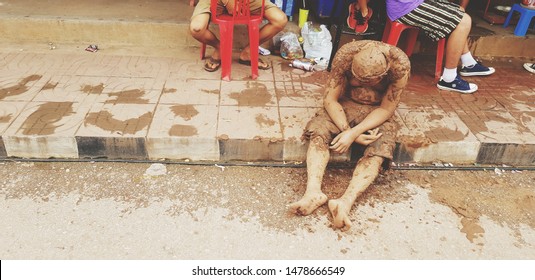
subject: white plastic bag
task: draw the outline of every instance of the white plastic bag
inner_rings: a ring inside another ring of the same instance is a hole
[[[281,56],[285,59],[291,60],[296,59],[303,58],[304,54],[298,39],[297,34],[290,32],[286,32],[281,38],[281,47],[280,52],[281,50]]]
[[[315,27],[311,21],[305,23],[301,30],[301,34],[304,40],[303,45],[303,49],[305,53],[305,57],[308,58],[317,59],[322,58],[328,61],[330,57],[332,49],[332,38],[330,33],[325,25],[320,25],[320,28]]]

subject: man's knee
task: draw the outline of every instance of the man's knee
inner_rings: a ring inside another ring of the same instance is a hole
[[[209,17],[207,17],[203,15],[198,15],[193,18],[190,23],[190,31],[193,37],[195,37],[199,34],[206,30],[208,26]]]
[[[266,10],[266,17],[270,23],[272,25],[280,30],[284,29],[288,21],[286,14],[279,9],[271,8],[273,9]]]

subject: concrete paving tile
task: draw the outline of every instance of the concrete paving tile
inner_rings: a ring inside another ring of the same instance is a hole
[[[28,102],[20,101],[0,101],[0,135],[6,131],[7,129],[15,120],[24,109]]]
[[[131,78],[121,77],[109,77],[103,85],[104,87],[102,92],[103,94],[98,97],[97,101],[100,102],[115,104],[146,104],[148,103],[153,104],[157,103],[162,93],[164,86],[164,82],[165,81],[151,78],[129,77]],[[91,87],[96,87],[100,86],[98,77],[95,77],[96,79],[94,83],[88,85]]]
[[[0,137],[0,158],[4,158],[7,157],[7,154],[3,140],[1,134]]]
[[[0,78],[0,101],[31,101],[40,90],[42,88],[46,85],[48,79],[43,77],[43,75],[31,74],[33,75],[27,75],[18,76],[20,75],[2,76]]]
[[[274,107],[223,106],[222,106],[220,106],[217,135],[220,141],[221,160],[242,160],[246,161],[269,160],[281,161],[283,154],[283,138],[278,109]]]
[[[273,82],[253,81],[231,81],[221,83],[220,105],[224,106],[229,105],[237,105],[241,107],[247,106],[262,107],[278,106],[277,102],[275,88]]]
[[[95,157],[120,158],[147,159],[147,154],[145,144],[145,138],[148,132],[149,126],[152,121],[156,104],[124,104],[94,103],[87,115],[83,124],[76,133],[76,138],[80,157],[97,158]]]
[[[59,66],[58,60],[63,60],[61,59],[55,59],[45,54],[28,53],[24,52],[25,53],[12,53],[6,56],[4,62],[5,63],[0,70],[0,76],[13,75],[19,75],[23,76],[36,75],[41,75],[46,72],[52,70]]]
[[[480,145],[478,140],[456,114],[452,112],[448,112],[438,109],[425,108],[417,109],[405,109],[399,108],[396,113],[398,122],[400,124],[400,128],[398,132],[398,139],[399,145],[394,159],[399,162],[417,162],[430,163],[435,161],[461,163],[474,163],[477,157]]]
[[[63,158],[78,158],[78,152],[75,137],[76,132],[83,122],[85,116],[89,109],[87,105],[81,103],[63,102],[30,102],[2,135],[8,156],[19,157],[44,158],[54,157]]]
[[[535,88],[529,88],[524,85],[514,85],[507,89],[502,92],[497,92],[493,90],[489,90],[486,94],[490,95],[499,102],[502,106],[508,110],[521,111],[527,111],[532,110],[532,107],[535,102]]]
[[[161,104],[181,104],[204,105],[219,105],[221,81],[219,80],[203,80],[191,79],[184,81],[172,79],[167,81],[159,102]]]
[[[135,56],[121,56],[105,55],[98,52],[96,53],[87,53],[82,59],[83,64],[77,70],[74,74],[81,75],[119,77],[149,77],[154,78],[158,76],[163,72],[165,73],[169,72],[169,65],[173,58],[159,58]],[[87,62],[87,56],[91,56],[92,60]]]
[[[533,134],[525,129],[509,112],[497,111],[480,111],[480,114],[476,115],[472,114],[467,114],[463,112],[457,112],[460,118],[481,143],[502,143],[525,144],[532,143],[535,139]]]
[[[42,102],[81,102],[91,104],[98,100],[99,95],[102,95],[102,91],[104,90],[104,86],[109,78],[105,77],[70,76],[52,76],[47,78],[47,82],[41,89],[33,99],[33,101]]]
[[[286,161],[298,161],[302,162],[306,160],[306,153],[308,146],[308,141],[300,139],[308,122],[315,114],[318,108],[309,108],[303,107],[299,108],[289,107],[280,107],[281,122],[285,141],[284,142],[284,146],[283,159]]]
[[[93,104],[86,117],[83,124],[76,133],[76,136],[97,137],[146,137],[149,126],[152,121],[156,104],[121,104],[99,103]]]
[[[308,84],[302,83],[298,81],[276,81],[275,86],[276,92],[280,107],[307,107],[318,108],[323,106],[323,102],[324,88],[321,86],[313,84]]]
[[[220,159],[219,145],[216,134],[217,129],[218,105],[193,105],[187,104],[165,105],[160,104],[157,108],[147,136],[147,150],[149,159],[177,159],[206,160],[212,160],[216,161]]]
[[[198,80],[221,80],[221,74],[220,70],[212,72],[205,71],[203,67],[204,61],[199,59],[195,57],[197,59],[191,59],[186,60],[182,59],[176,59],[172,61],[169,67],[170,70],[168,80],[186,81],[191,79]]]

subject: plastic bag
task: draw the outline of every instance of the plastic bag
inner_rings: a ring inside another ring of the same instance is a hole
[[[305,23],[301,31],[301,34],[304,40],[303,44],[303,48],[305,53],[305,58],[315,58],[313,59],[324,58],[327,62],[330,58],[332,48],[332,38],[330,33],[325,25],[320,25],[319,28],[314,26],[311,21]]]
[[[281,50],[281,56],[285,59],[293,60],[294,59],[303,58],[304,54],[298,39],[297,34],[290,32],[286,32],[281,38],[281,47],[280,52]]]

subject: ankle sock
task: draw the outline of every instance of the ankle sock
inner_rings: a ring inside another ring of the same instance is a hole
[[[466,53],[461,55],[461,60],[462,66],[471,66],[476,64],[477,62],[473,57],[470,52],[468,52]]]
[[[452,69],[444,68],[443,73],[441,79],[445,82],[449,83],[453,81],[456,78],[457,74],[457,69],[455,68]]]

